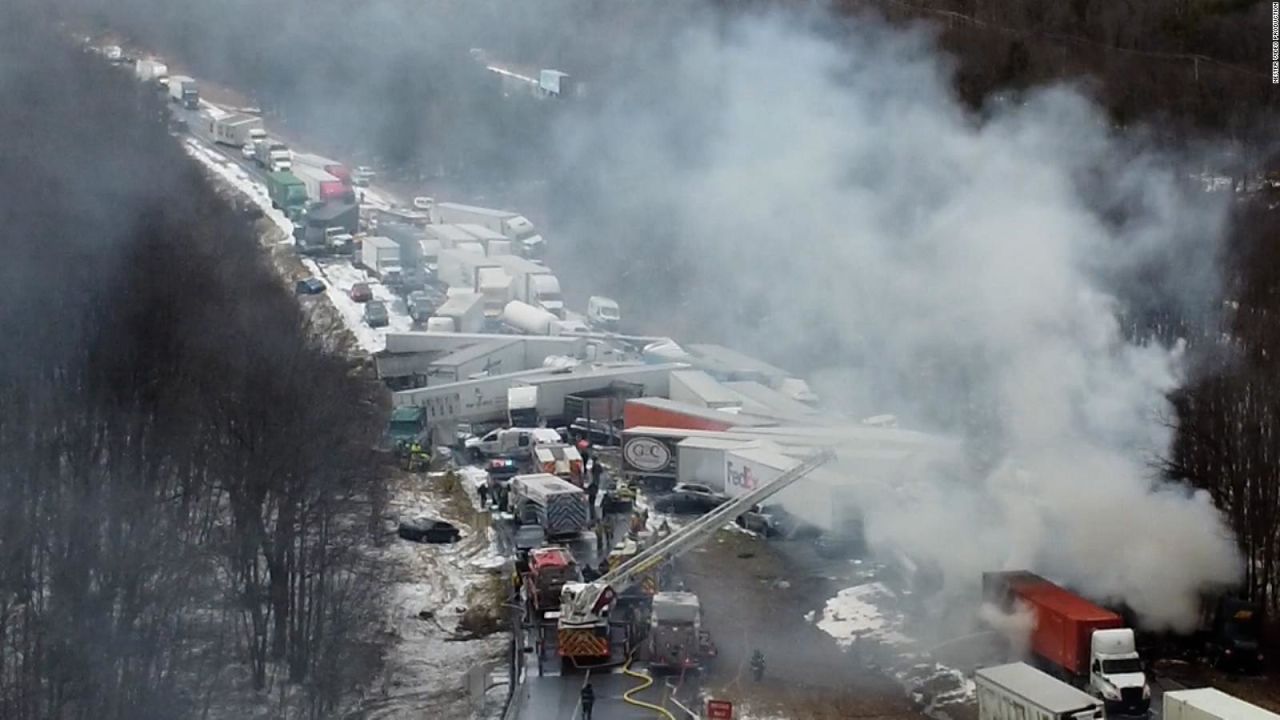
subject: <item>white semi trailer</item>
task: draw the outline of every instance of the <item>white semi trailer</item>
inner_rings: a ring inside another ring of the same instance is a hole
[[[1213,688],[1200,688],[1165,692],[1163,698],[1163,720],[1280,720],[1279,715]]]
[[[1102,720],[1105,714],[1102,701],[1025,663],[1011,663],[998,666],[978,669],[975,673],[979,720]]]

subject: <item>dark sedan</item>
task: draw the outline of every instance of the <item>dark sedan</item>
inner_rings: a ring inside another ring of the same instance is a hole
[[[445,521],[426,517],[419,517],[400,521],[397,534],[403,539],[415,542],[436,543],[454,543],[460,539],[461,533],[457,527]]]
[[[676,485],[671,492],[656,499],[653,506],[659,511],[681,514],[702,514],[710,511],[729,500],[726,496],[715,492],[704,485],[687,483]]]

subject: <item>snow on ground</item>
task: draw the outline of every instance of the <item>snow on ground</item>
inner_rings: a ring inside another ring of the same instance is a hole
[[[372,353],[385,349],[385,333],[390,332],[404,332],[412,329],[412,320],[408,315],[404,301],[364,271],[353,266],[349,260],[303,258],[302,263],[310,272],[326,281],[326,296],[335,307],[362,350]],[[288,239],[284,244],[293,244],[293,224],[283,212],[273,208],[264,184],[238,164],[194,138],[186,138],[185,143],[188,153],[256,204],[283,232]],[[348,293],[353,285],[359,282],[368,282],[375,299],[383,301],[388,310],[389,324],[382,328],[373,328],[364,323],[364,306],[351,300]]]
[[[847,650],[873,662],[894,679],[933,717],[947,717],[946,707],[973,703],[975,698],[974,682],[961,671],[933,661],[925,653],[919,652],[916,641],[902,632],[907,618],[892,608],[898,601],[892,591],[881,582],[870,582],[841,590],[835,597],[828,600],[819,620],[814,612],[806,616]]]
[[[354,267],[349,260],[303,258],[302,263],[315,275],[325,280],[327,295],[362,348],[370,353],[381,351],[386,346],[385,333],[390,332],[405,332],[412,329],[413,323],[407,312],[403,301],[364,270]],[[381,328],[373,328],[364,322],[364,304],[352,300],[349,295],[351,288],[360,281],[369,284],[374,298],[383,302],[388,310],[389,325]]]
[[[187,138],[184,143],[188,153],[259,206],[269,219],[279,227],[289,239],[285,244],[292,244],[293,224],[282,211],[274,209],[267,193],[266,186],[248,173],[244,168],[217,151],[213,150],[194,138]]]
[[[393,638],[386,654],[381,686],[373,688],[361,706],[361,716],[376,720],[395,720],[433,716],[434,720],[471,719],[472,711],[465,684],[466,673],[477,665],[502,659],[507,649],[508,635],[501,632],[479,640],[456,641],[452,639],[466,606],[468,592],[493,578],[496,568],[489,562],[495,554],[492,531],[486,528],[483,536],[475,534],[467,524],[450,517],[440,491],[441,473],[413,477],[396,488],[391,503],[394,517],[426,516],[449,519],[464,531],[461,542],[451,545],[418,544],[396,539],[379,551],[379,565],[394,569],[391,596],[383,630]]]
[[[882,612],[875,600],[880,600],[882,605],[892,599],[892,595],[882,583],[875,582],[844,589],[826,603],[821,619],[816,623],[819,628],[834,638],[843,647],[848,647],[855,642],[863,639],[874,640],[881,643],[900,646],[910,644],[912,640],[898,631],[899,624]]]

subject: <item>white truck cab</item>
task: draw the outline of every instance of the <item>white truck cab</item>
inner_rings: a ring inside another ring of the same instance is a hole
[[[594,326],[610,330],[615,330],[620,320],[620,310],[617,302],[610,298],[602,296],[591,296],[588,301],[587,316],[590,323]]]
[[[1149,710],[1151,694],[1140,656],[1137,651],[1134,631],[1129,628],[1096,630],[1091,637],[1091,653],[1089,679],[1089,691],[1104,701],[1109,716],[1113,712],[1144,715]]]

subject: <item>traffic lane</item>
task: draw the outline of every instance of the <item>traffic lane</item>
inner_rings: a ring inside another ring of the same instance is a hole
[[[614,671],[609,673],[596,672],[552,677],[530,677],[526,680],[525,689],[520,698],[520,717],[576,720],[582,718],[581,692],[584,685],[590,681],[596,699],[593,708],[593,717],[602,720],[653,720],[655,711],[627,702],[623,695],[644,682],[640,679]],[[642,692],[634,693],[633,698],[660,706],[664,701],[664,684],[660,681]],[[679,714],[678,709],[668,702],[675,714]]]

